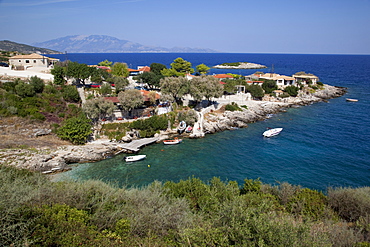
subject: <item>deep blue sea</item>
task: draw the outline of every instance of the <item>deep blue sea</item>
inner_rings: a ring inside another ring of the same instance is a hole
[[[300,71],[316,74],[323,83],[348,88],[348,93],[344,96],[324,102],[298,108],[292,108],[265,121],[249,124],[248,128],[207,135],[202,139],[185,139],[181,145],[167,146],[160,144],[154,144],[141,149],[140,154],[147,154],[147,159],[139,162],[128,164],[121,160],[125,155],[119,155],[100,162],[74,165],[71,171],[58,175],[57,179],[71,179],[75,180],[100,179],[129,187],[146,185],[156,180],[163,181],[177,181],[194,176],[206,181],[215,176],[225,180],[233,180],[242,185],[245,178],[259,179],[265,183],[273,184],[284,182],[325,191],[328,186],[340,186],[349,187],[370,186],[370,55],[309,55],[287,54],[246,54],[224,53],[198,54],[183,53],[177,54],[142,54],[69,54],[53,55],[53,57],[89,64],[96,64],[106,59],[115,62],[125,62],[132,68],[142,65],[149,65],[154,62],[169,66],[176,58],[181,57],[190,62],[195,66],[203,63],[210,67],[219,63],[244,61],[263,64],[269,67],[260,71],[291,75]],[[278,136],[268,139],[262,137],[262,132],[268,127],[283,127],[284,131]],[[253,74],[257,70],[220,70],[212,69],[209,73],[232,73],[246,75]],[[354,103],[346,102],[345,98],[354,98],[360,100]]]

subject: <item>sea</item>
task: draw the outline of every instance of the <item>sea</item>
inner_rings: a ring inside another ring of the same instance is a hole
[[[87,64],[96,64],[106,59],[113,62],[126,62],[130,68],[158,63],[169,66],[176,58],[180,57],[192,63],[193,67],[203,63],[209,67],[226,62],[251,62],[266,65],[266,69],[250,70],[231,70],[211,69],[209,74],[230,73],[244,75],[249,75],[257,71],[268,72],[289,75],[302,71],[314,74],[325,84],[347,88],[347,95],[322,102],[296,108],[290,108],[285,112],[275,114],[267,120],[249,124],[247,128],[233,130],[207,135],[201,139],[186,139],[179,145],[152,144],[141,149],[139,154],[147,154],[147,159],[129,164],[122,160],[127,154],[121,154],[99,162],[82,164],[71,164],[72,170],[53,177],[55,181],[67,180],[80,181],[91,179],[97,179],[124,187],[138,187],[145,186],[155,181],[179,181],[194,177],[207,182],[214,177],[218,177],[224,181],[237,181],[241,187],[245,179],[259,179],[264,183],[275,185],[285,182],[325,192],[330,187],[354,187],[370,186],[370,55],[333,55],[213,53],[120,53],[118,54],[61,54],[52,56],[64,60],[69,60]],[[284,127],[280,135],[270,138],[263,138],[262,134],[266,128]],[[347,102],[346,98],[358,99],[358,102]]]

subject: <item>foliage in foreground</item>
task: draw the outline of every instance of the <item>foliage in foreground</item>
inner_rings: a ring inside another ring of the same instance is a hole
[[[369,246],[369,210],[370,191],[368,187],[356,189],[347,188],[331,189],[327,196],[320,192],[284,183],[274,186],[262,184],[259,180],[246,179],[244,185],[240,187],[236,181],[224,182],[217,178],[213,178],[207,183],[195,178],[162,184],[157,182],[143,188],[118,188],[99,181],[71,182],[51,182],[41,175],[22,170],[0,166],[0,192],[2,196],[0,200],[0,242],[6,246],[167,246]]]

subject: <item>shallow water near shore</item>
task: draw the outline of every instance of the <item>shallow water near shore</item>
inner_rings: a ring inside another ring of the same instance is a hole
[[[290,75],[299,71],[304,71],[318,75],[323,82],[331,85],[348,87],[348,94],[342,97],[329,100],[328,103],[322,102],[297,108],[291,108],[284,112],[276,114],[265,121],[249,124],[248,128],[207,135],[202,139],[185,139],[180,145],[166,146],[161,143],[148,146],[141,150],[139,154],[146,154],[147,158],[142,161],[131,163],[123,161],[124,154],[99,162],[86,164],[72,165],[72,170],[56,176],[55,180],[75,180],[98,179],[129,187],[146,185],[156,180],[163,181],[177,181],[194,176],[206,181],[215,176],[225,180],[237,180],[241,186],[245,178],[259,178],[265,183],[287,182],[315,189],[324,190],[329,186],[370,186],[370,123],[369,119],[370,107],[370,56],[318,55],[244,54],[224,54],[223,62],[248,61],[268,65],[268,62],[275,61],[275,73]],[[269,127],[280,127],[284,128],[280,135],[270,138],[263,138],[261,133]],[[209,54],[198,54],[191,60],[191,54],[179,55],[174,57],[182,57],[196,65],[205,62],[200,60],[202,55],[210,61]],[[346,102],[346,97],[359,99],[356,103]],[[247,70],[240,73],[251,74],[254,70]],[[223,57],[218,57],[214,61],[216,65]],[[151,61],[143,65],[150,65]],[[107,54],[106,59],[111,60]]]

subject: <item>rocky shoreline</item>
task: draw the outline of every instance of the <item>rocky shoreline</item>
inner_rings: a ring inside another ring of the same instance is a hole
[[[290,97],[282,99],[277,99],[273,97],[267,97],[262,101],[247,100],[243,98],[245,95],[241,96],[243,101],[237,103],[246,107],[247,109],[241,107],[242,111],[224,111],[226,103],[219,99],[220,103],[204,108],[199,112],[202,117],[198,122],[199,126],[198,134],[191,136],[192,138],[202,137],[206,134],[237,128],[245,128],[250,123],[266,119],[268,115],[283,111],[290,107],[307,105],[317,102],[324,101],[328,99],[342,96],[346,93],[346,89],[344,88],[325,85],[323,89],[313,93],[302,92],[296,97]],[[99,161],[122,152],[131,152],[121,147],[120,143],[107,140],[98,140],[86,144],[82,146],[64,145],[54,149],[45,148],[41,149],[8,149],[0,150],[0,163],[11,166],[45,173],[45,174],[65,171],[70,169],[69,164],[91,162]],[[165,139],[174,134],[173,130],[163,132],[157,136],[158,141]]]
[[[216,65],[211,68],[222,69],[257,69],[268,68],[264,65],[253,63],[246,62],[242,62],[237,66],[226,65],[220,64],[222,65]]]

